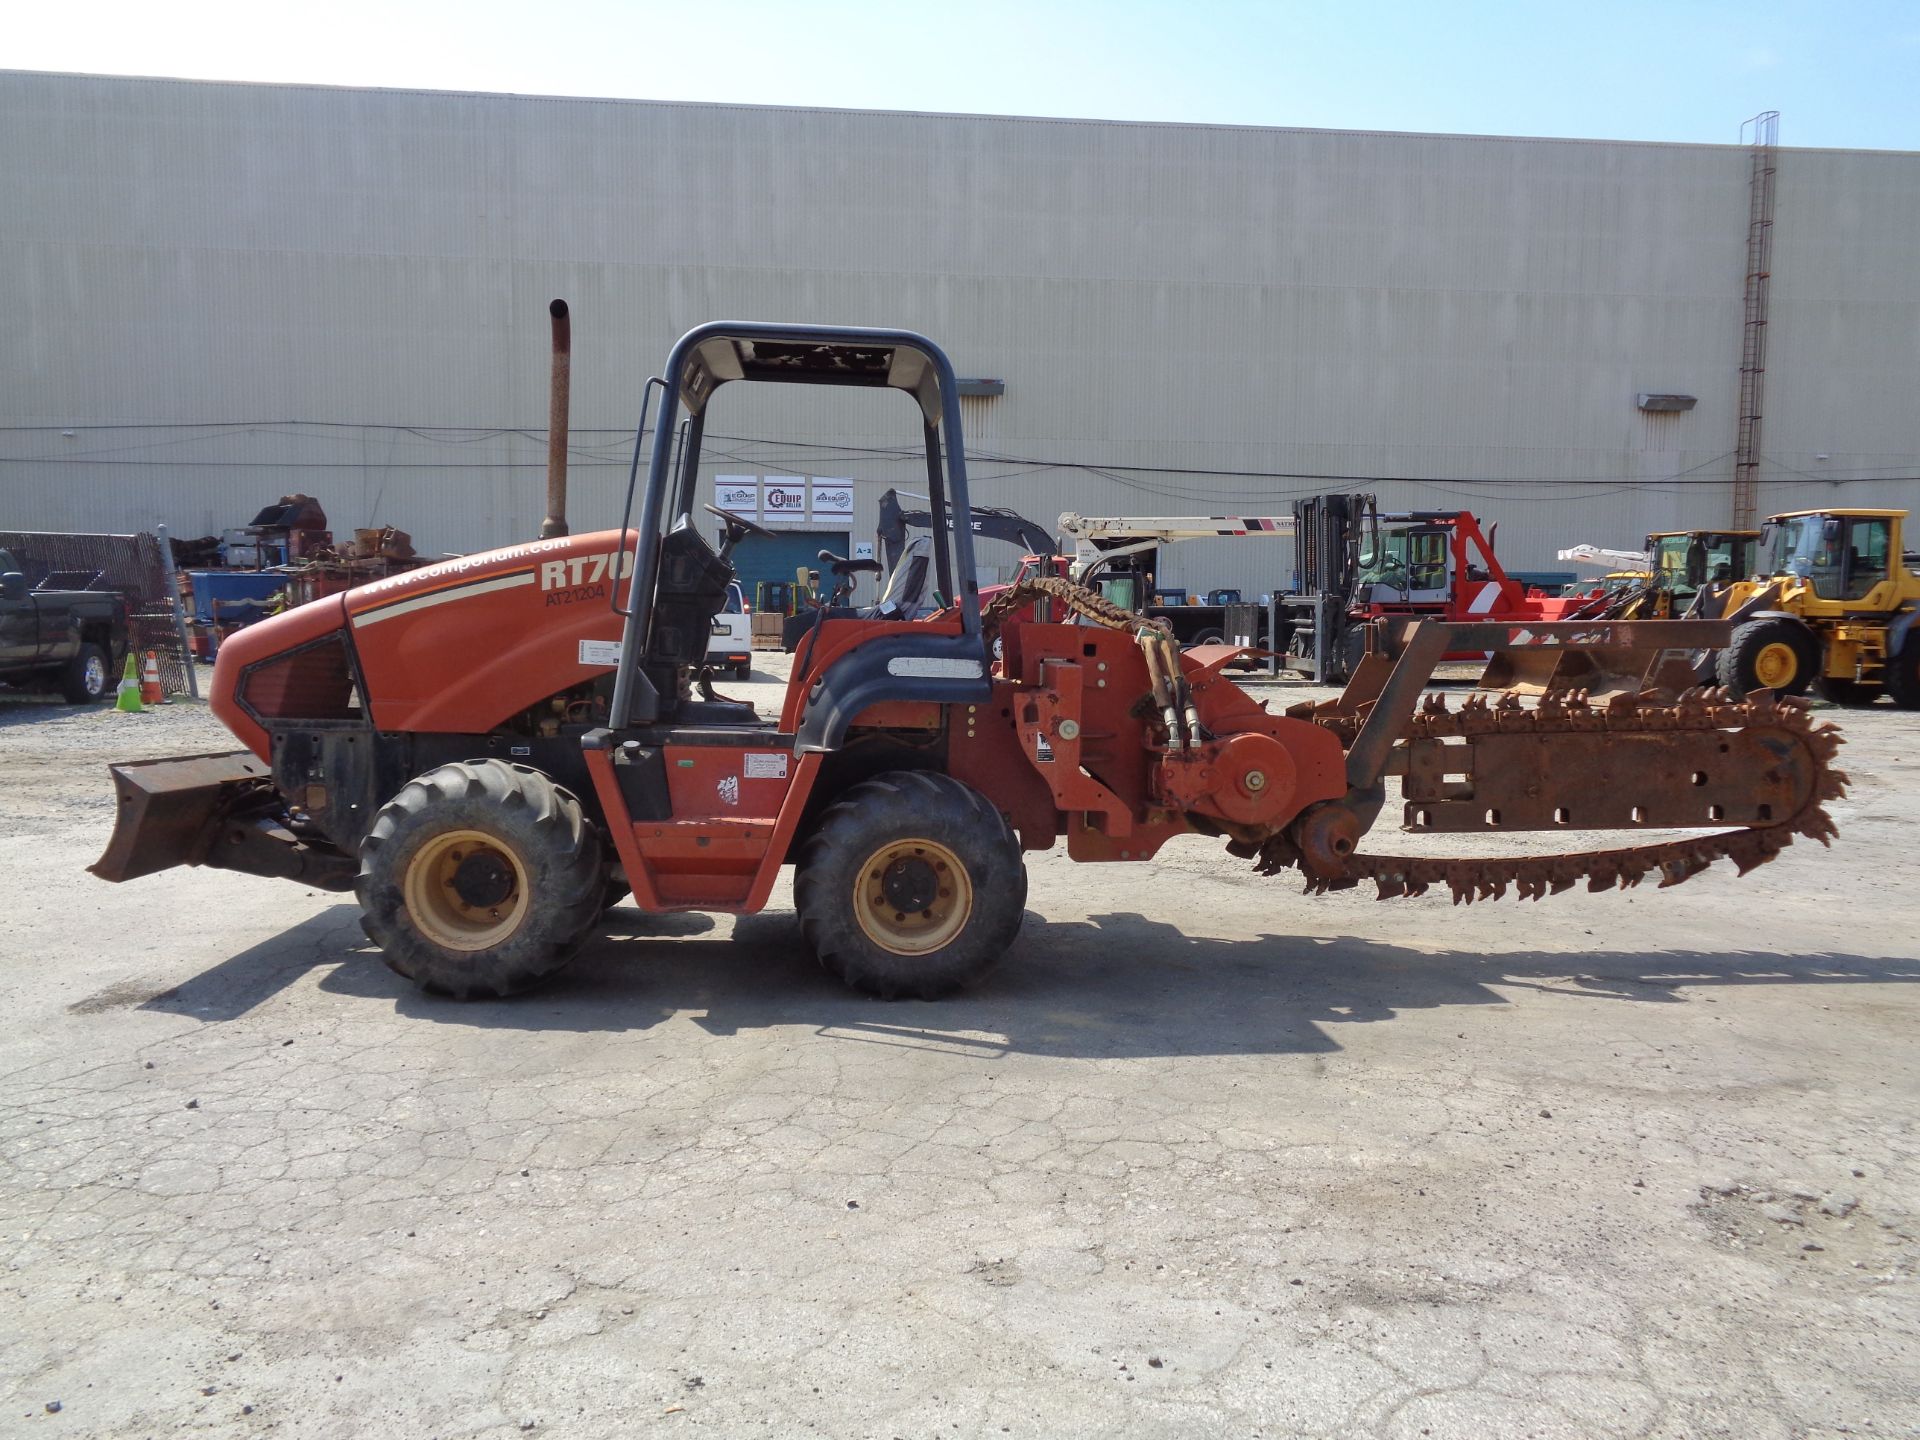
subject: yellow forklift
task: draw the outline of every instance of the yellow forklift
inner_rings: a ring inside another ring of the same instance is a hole
[[[1740,694],[1765,687],[1795,696],[1815,685],[1833,703],[1850,706],[1873,704],[1883,692],[1902,708],[1920,709],[1920,636],[1914,625],[1920,613],[1920,575],[1901,547],[1905,510],[1835,509],[1782,513],[1765,521],[1754,577],[1732,586],[1723,613],[1736,623],[1730,642],[1714,661],[1718,682]]]

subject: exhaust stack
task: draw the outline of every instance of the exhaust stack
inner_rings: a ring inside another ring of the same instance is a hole
[[[566,515],[568,434],[570,401],[570,318],[566,301],[556,298],[549,305],[552,333],[552,369],[549,422],[549,450],[547,472],[547,513],[540,530],[541,538],[561,537],[570,534]]]

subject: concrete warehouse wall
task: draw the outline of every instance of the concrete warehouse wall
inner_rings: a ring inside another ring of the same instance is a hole
[[[681,330],[715,316],[906,325],[944,342],[962,373],[1004,378],[1004,397],[967,402],[977,495],[1050,524],[1057,513],[1261,512],[1372,476],[1388,504],[1465,505],[1495,520],[1510,565],[1550,569],[1562,543],[1628,543],[1650,528],[1725,521],[1734,441],[1749,157],[1740,148],[1126,124],[332,89],[0,73],[0,520],[9,526],[216,531],[295,488],[321,497],[336,527],[396,522],[428,552],[479,549],[533,534],[541,511],[548,299],[574,307],[575,525],[609,524],[616,511],[642,382]],[[1920,154],[1785,150],[1781,155],[1762,506],[1920,500]],[[718,472],[847,476],[859,482],[855,536],[871,534],[873,497],[890,479],[917,489],[913,415],[902,398],[741,389],[717,407]],[[1167,551],[1166,582],[1274,588],[1291,547],[1232,541]],[[1697,394],[1691,414],[1645,417],[1633,404],[1643,389]]]

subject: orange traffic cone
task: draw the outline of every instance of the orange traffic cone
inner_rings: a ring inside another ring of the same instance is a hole
[[[141,674],[140,692],[143,705],[158,705],[163,703],[165,697],[157,660],[157,651],[149,650],[146,654],[145,662]]]

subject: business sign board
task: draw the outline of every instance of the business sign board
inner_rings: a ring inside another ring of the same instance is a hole
[[[816,523],[850,523],[853,513],[853,484],[851,480],[814,478],[811,483],[811,515]]]
[[[758,519],[760,499],[758,476],[716,475],[714,481],[714,506],[750,520]]]
[[[805,477],[787,476],[765,476],[761,485],[761,522],[770,526],[804,526],[807,522],[807,487]]]

